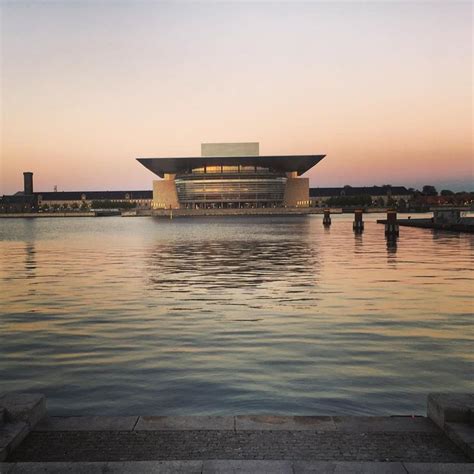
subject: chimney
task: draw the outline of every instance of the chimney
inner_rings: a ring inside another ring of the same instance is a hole
[[[32,195],[33,193],[33,173],[31,172],[25,172],[23,173],[24,177],[24,194],[27,195]]]

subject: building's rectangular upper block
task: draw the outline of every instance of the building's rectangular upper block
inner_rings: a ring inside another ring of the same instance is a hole
[[[201,157],[222,157],[245,156],[259,156],[259,142],[250,142],[246,143],[201,143]]]

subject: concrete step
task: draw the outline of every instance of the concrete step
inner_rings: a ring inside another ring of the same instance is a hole
[[[17,422],[21,421],[27,423],[31,430],[33,428],[46,416],[46,401],[44,395],[40,394],[24,393],[7,393],[0,396],[0,409],[3,410],[4,415],[4,420],[7,422]]]
[[[465,423],[447,422],[445,425],[445,433],[470,459],[474,461],[474,424],[469,423]],[[473,469],[474,472],[474,466]]]
[[[474,413],[474,394],[466,393],[434,393],[428,395],[427,406],[427,411],[428,417],[432,419],[442,430],[446,422],[459,422],[466,423],[471,421]]]
[[[415,417],[407,416],[337,416],[308,416],[241,415],[237,416],[68,416],[61,416],[45,417],[32,431],[181,431],[196,430],[219,431],[295,431],[346,432],[364,433],[369,432],[403,432],[440,433],[439,428],[428,418],[419,416]]]
[[[29,427],[27,423],[19,421],[19,422],[4,423],[0,428],[0,462],[4,462],[7,457],[24,439],[28,435],[29,431]]]
[[[66,472],[70,474],[101,474],[106,472],[112,474],[144,474],[148,473],[161,474],[266,474],[367,474],[473,474],[473,464],[460,463],[456,464],[448,463],[441,464],[429,463],[371,462],[351,462],[339,461],[333,462],[315,461],[237,461],[233,460],[187,461],[168,461],[106,462],[90,462],[72,463],[68,462],[30,463],[0,463],[0,474],[40,473],[61,474]]]
[[[472,460],[474,460],[474,394],[464,393],[438,393],[428,395],[428,403],[427,410],[429,418],[441,428],[449,439],[456,445]]]
[[[0,395],[0,462],[4,461],[7,457],[24,439],[30,432],[46,414],[46,406],[45,397],[40,394],[31,394],[7,393]]]

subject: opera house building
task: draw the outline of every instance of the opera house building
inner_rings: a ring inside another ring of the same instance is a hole
[[[201,145],[201,157],[153,158],[138,158],[139,162],[162,179],[153,181],[153,197],[152,208],[157,209],[197,209],[309,207],[309,179],[300,177],[319,162],[326,155],[295,155],[259,156],[259,143],[206,143]]]

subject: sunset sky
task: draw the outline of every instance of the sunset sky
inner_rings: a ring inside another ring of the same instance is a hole
[[[472,131],[473,21],[472,2],[271,3],[111,2],[88,1],[8,2],[1,3],[1,122],[0,195],[22,189],[22,171],[35,172],[35,191],[67,190],[150,189],[154,175],[138,163],[135,157],[186,156],[200,155],[200,142],[259,141],[261,154],[328,154],[309,174],[312,186],[396,184],[418,187],[430,183],[442,188],[474,190]]]

